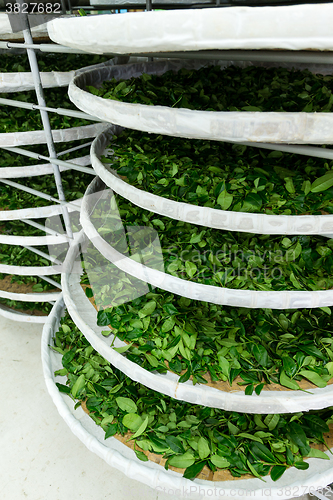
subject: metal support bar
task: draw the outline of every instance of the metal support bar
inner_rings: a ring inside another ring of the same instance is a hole
[[[135,54],[135,56],[150,56],[156,58],[200,59],[211,60],[239,61],[268,62],[308,63],[319,64],[333,64],[333,52],[325,52],[321,53],[308,51],[283,51],[249,50],[205,50],[203,51],[173,52],[145,53],[146,54]]]
[[[0,98],[0,104],[15,107],[27,109],[32,110],[39,110],[49,112],[58,113],[56,114],[72,117],[101,122],[105,122],[103,120],[88,114],[78,111],[69,109],[61,108],[53,108],[20,101],[10,99]]]
[[[75,49],[56,44],[44,44],[22,43],[8,42],[0,42],[0,48],[3,49],[20,48],[25,49],[40,50],[41,52],[64,53],[83,54],[87,54],[87,52],[77,49]]]
[[[45,232],[51,235],[58,236],[62,236],[62,234],[47,227],[28,219],[23,219],[23,222],[27,223],[27,224],[32,226]]]
[[[294,154],[298,154],[308,156],[333,160],[333,149],[329,149],[312,146],[294,145],[277,144],[271,143],[242,142],[240,143],[250,147],[254,147],[272,150],[285,152]],[[229,142],[228,140],[224,142]]]
[[[60,160],[57,158],[52,158],[48,157],[35,153],[26,150],[21,148],[11,147],[1,147],[3,149],[32,158],[39,160],[45,160],[65,167],[93,175],[96,175],[94,170],[91,168],[78,165],[71,162]]]
[[[91,146],[92,142],[91,140],[90,142],[77,146],[61,152],[59,153],[57,153],[57,157],[59,157],[66,154],[76,151],[80,149],[82,149],[86,147]]]
[[[74,204],[70,202],[63,201],[46,194],[23,185],[6,179],[0,179],[0,183],[1,182],[10,186],[24,191],[35,196],[37,196],[47,200],[47,201],[51,201],[61,205],[66,206],[71,208],[75,211],[79,211],[79,206]]]
[[[51,278],[45,276],[41,276],[38,278],[42,279],[47,282],[60,289],[60,290],[62,289],[61,284],[57,282]],[[51,301],[50,303],[52,303]]]
[[[43,89],[40,76],[37,59],[35,51],[30,48],[27,48],[27,53],[32,74],[34,82],[38,105],[46,107]],[[56,158],[56,153],[54,145],[50,123],[47,111],[40,110],[40,113],[46,138],[50,159]],[[53,169],[55,181],[59,198],[60,201],[65,201],[65,197],[63,189],[59,167],[57,164],[51,163]],[[27,28],[22,30],[25,43],[33,45],[33,41],[31,33],[27,14],[20,14]],[[62,214],[64,219],[67,235],[73,239],[73,235],[70,223],[69,215],[66,207],[63,207]],[[17,0],[21,7],[23,6],[23,0]]]

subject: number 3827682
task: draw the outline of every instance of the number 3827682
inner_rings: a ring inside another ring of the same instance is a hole
[[[38,3],[30,2],[28,3],[21,3],[23,4],[15,3],[6,3],[6,13],[11,14],[17,14],[24,13],[29,14],[33,13],[44,14],[51,14],[57,13],[61,14],[61,3]]]

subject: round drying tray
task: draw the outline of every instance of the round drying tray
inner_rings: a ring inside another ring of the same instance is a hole
[[[93,53],[103,53],[134,54],[152,52],[241,49],[333,50],[333,37],[331,27],[333,20],[333,6],[329,4],[262,7],[226,7],[219,9],[191,9],[133,13],[127,13],[121,16],[107,15],[80,17],[59,18],[49,22],[47,26],[50,38],[57,43]]]
[[[170,70],[177,71],[183,68],[194,69],[214,64],[214,61],[174,60],[162,60],[158,62],[137,63],[118,65],[88,71],[74,77],[69,86],[69,97],[79,109],[104,121],[130,128],[151,133],[162,134],[180,137],[222,141],[239,142],[310,144],[333,144],[333,113],[278,112],[222,111],[203,111],[163,106],[155,106],[124,102],[103,98],[92,94],[86,90],[88,85],[98,87],[104,82],[113,78],[117,80],[138,77],[143,73],[160,75]],[[222,68],[234,63],[220,62]]]
[[[74,411],[75,402],[68,396],[58,391],[55,381],[65,383],[65,378],[54,377],[54,372],[62,368],[61,355],[51,350],[53,336],[57,330],[64,310],[62,300],[58,299],[46,321],[43,331],[41,349],[43,370],[47,389],[60,414],[70,429],[88,449],[96,454],[111,466],[121,471],[128,477],[136,480],[160,491],[165,491],[183,498],[188,498],[189,490],[193,499],[203,500],[214,493],[228,500],[249,496],[257,500],[267,497],[271,499],[284,499],[302,495],[305,491],[314,491],[318,488],[323,488],[333,481],[333,467],[331,455],[327,452],[331,460],[309,459],[309,468],[305,471],[289,468],[278,481],[273,482],[270,477],[265,477],[265,482],[256,478],[244,480],[240,479],[229,481],[207,481],[199,479],[192,481],[186,479],[176,472],[171,470],[166,471],[161,465],[149,461],[143,462],[137,459],[133,451],[115,438],[104,439],[105,433],[80,407]]]
[[[142,264],[115,249],[106,241],[98,231],[105,223],[106,217],[98,218],[95,226],[92,217],[99,197],[103,198],[103,190],[104,184],[97,176],[88,187],[82,201],[80,221],[86,235],[103,257],[114,264],[121,270],[151,285],[181,296],[196,300],[201,300],[216,304],[231,306],[254,308],[289,309],[295,309],[333,306],[333,290],[305,291],[290,290],[274,291],[265,291],[234,289],[203,284],[183,279]],[[112,224],[112,218],[108,218],[108,224]],[[112,230],[111,225],[107,228]]]
[[[105,124],[101,123],[97,123],[88,125],[66,129],[58,129],[52,131],[53,140],[55,143],[62,142],[69,142],[94,137],[105,129]],[[18,132],[0,133],[0,147],[12,147],[39,144],[46,144],[46,139],[44,130],[36,130],[34,131]]]
[[[333,231],[333,215],[308,215],[304,216],[270,215],[255,213],[236,212],[203,207],[181,202],[174,201],[137,188],[124,181],[112,168],[110,164],[103,164],[100,158],[105,152],[114,136],[120,134],[123,129],[118,126],[112,126],[106,131],[101,133],[94,141],[91,147],[91,161],[96,174],[111,188],[117,193],[141,208],[175,219],[212,228],[233,231],[241,231],[249,233],[268,234],[290,234],[297,235],[310,234],[331,235]]]
[[[333,397],[333,384],[323,388],[315,388],[308,391],[291,391],[281,387],[282,390],[263,390],[260,395],[247,395],[241,390],[230,392],[223,391],[210,386],[199,384],[194,385],[190,380],[184,383],[179,384],[177,375],[171,372],[164,375],[154,372],[147,371],[110,347],[112,341],[115,348],[122,347],[127,344],[112,335],[107,338],[100,333],[107,327],[97,327],[97,311],[86,296],[80,284],[81,263],[80,258],[80,249],[88,242],[85,235],[82,231],[76,240],[69,249],[64,266],[66,270],[62,275],[62,287],[64,299],[69,313],[76,324],[92,346],[106,359],[132,379],[152,389],[177,399],[201,405],[233,411],[252,413],[291,413],[313,409],[321,409],[332,405]],[[102,272],[106,272],[106,268],[99,261],[98,265]],[[112,277],[110,273],[110,282],[112,282]]]

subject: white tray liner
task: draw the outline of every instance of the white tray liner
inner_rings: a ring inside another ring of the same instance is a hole
[[[47,164],[32,165],[17,167],[0,167],[0,179],[11,179],[25,177],[37,176],[42,175],[53,174],[53,166],[49,163],[45,163]],[[90,155],[86,155],[86,156],[69,160],[66,161],[82,166],[86,166],[91,164]],[[71,167],[67,167],[59,165],[60,172],[71,170]]]
[[[202,284],[182,279],[141,264],[119,252],[104,240],[95,227],[90,218],[89,195],[99,190],[99,180],[97,176],[88,187],[83,198],[80,216],[80,222],[88,238],[106,259],[115,264],[118,268],[127,273],[158,288],[195,300],[201,300],[216,304],[240,307],[282,309],[294,309],[333,306],[333,290],[305,291],[263,291],[234,289]]]
[[[305,471],[289,468],[277,482],[273,482],[270,477],[266,477],[264,483],[258,479],[253,479],[219,482],[213,482],[196,479],[192,481],[186,479],[174,471],[167,471],[161,466],[149,461],[144,463],[138,460],[132,450],[114,438],[104,439],[104,431],[80,408],[74,411],[74,402],[66,395],[59,392],[54,382],[65,383],[65,377],[54,377],[54,371],[62,368],[61,356],[50,349],[52,336],[57,331],[63,310],[62,300],[59,298],[47,319],[43,330],[41,347],[43,371],[47,389],[60,414],[71,430],[89,450],[96,454],[111,466],[122,472],[128,477],[136,480],[160,491],[170,492],[182,498],[188,498],[202,500],[214,496],[214,487],[216,496],[231,500],[235,498],[249,497],[257,500],[265,498],[274,499],[284,499],[302,495],[307,491],[325,487],[333,481],[333,463],[330,453],[326,452],[331,460],[309,459],[310,468]]]
[[[51,245],[65,243],[69,241],[67,235],[60,235],[32,236],[10,235],[4,234],[0,234],[0,244],[17,245],[42,246],[40,245]]]
[[[18,92],[31,90],[35,89],[32,73],[28,72],[7,72],[5,73],[0,73],[0,93],[5,93]],[[74,71],[64,72],[59,72],[53,71],[51,72],[42,72],[40,73],[42,85],[43,88],[51,88],[68,86],[75,73]]]
[[[79,127],[74,127],[67,129],[63,129],[53,130],[52,133],[53,139],[55,143],[62,142],[67,142],[94,137],[94,138],[105,129],[105,124],[101,123],[96,123]],[[0,147],[13,147],[25,145],[46,144],[45,134],[44,130],[36,130],[34,131],[18,132],[0,133]]]
[[[159,105],[153,106],[134,103],[129,103],[103,98],[92,94],[85,90],[88,85],[100,86],[102,82],[113,78],[120,79],[126,79],[139,76],[143,73],[154,74],[162,74],[170,70],[176,71],[182,68],[195,69],[216,63],[223,68],[234,64],[240,66],[247,66],[253,63],[240,63],[219,61],[171,60],[162,60],[155,62],[126,64],[88,71],[74,78],[69,85],[69,97],[78,108],[87,113],[114,124],[151,133],[168,135],[180,137],[233,142],[257,142],[303,144],[333,144],[333,113],[277,112],[252,112],[248,111],[234,112],[230,111],[222,112],[190,110],[185,108],[173,108]]]
[[[20,266],[12,265],[0,264],[0,273],[29,276],[43,276],[60,274],[62,270],[62,265],[46,266]]]
[[[218,9],[190,9],[149,12],[127,13],[121,16],[101,15],[94,17],[59,18],[49,22],[47,26],[50,38],[60,44],[94,53],[133,53],[227,49],[273,49],[302,50],[310,49],[333,50],[333,37],[331,27],[333,20],[333,6],[329,4],[280,6],[268,7],[226,7]]]
[[[233,411],[238,411],[252,413],[291,413],[313,409],[321,409],[332,405],[333,397],[333,384],[323,388],[311,389],[310,393],[299,391],[262,391],[260,395],[245,395],[244,391],[224,392],[208,386],[199,384],[193,385],[191,381],[179,384],[177,375],[171,372],[163,375],[155,372],[149,372],[120,354],[110,347],[113,337],[112,333],[107,339],[100,333],[108,327],[97,327],[97,312],[86,296],[80,284],[80,262],[76,261],[81,243],[84,245],[86,237],[82,231],[70,248],[64,265],[66,272],[62,274],[62,287],[64,299],[70,315],[75,323],[94,348],[104,357],[133,380],[137,381],[152,389],[177,399],[196,404]],[[118,347],[125,346],[124,342],[116,338],[114,346]]]
[[[192,204],[174,201],[137,188],[122,180],[110,166],[102,163],[100,157],[109,145],[113,136],[121,132],[122,128],[112,125],[108,130],[99,135],[94,141],[91,147],[91,157],[92,165],[97,175],[111,188],[117,193],[141,208],[178,220],[213,228],[231,231],[239,231],[264,234],[312,234],[329,235],[333,233],[333,215],[307,215],[303,216],[271,215],[251,213],[236,212],[197,206]]]
[[[19,293],[11,292],[0,290],[0,297],[6,299],[18,301],[29,302],[45,302],[54,301],[58,299],[61,294],[56,292],[50,293],[45,292],[39,293]]]

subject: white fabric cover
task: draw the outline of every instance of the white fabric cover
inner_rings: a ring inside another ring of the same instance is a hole
[[[57,244],[66,243],[69,241],[67,235],[50,235],[50,234],[43,236],[26,236],[16,235],[0,234],[0,244],[17,245],[39,246],[42,245],[53,245]]]
[[[0,179],[11,179],[25,177],[37,176],[47,174],[53,174],[53,166],[49,163],[44,164],[33,165],[18,167],[0,167]],[[86,166],[91,164],[90,155],[85,156],[80,158],[71,159],[66,161],[82,166]],[[67,167],[59,165],[60,172],[70,170],[70,167]]]
[[[58,299],[61,294],[56,292],[50,293],[52,292],[30,293],[19,293],[1,290],[0,291],[0,297],[6,299],[17,301],[30,302],[43,302],[54,301]]]
[[[62,142],[68,142],[83,139],[94,137],[105,129],[105,124],[101,123],[96,123],[88,125],[66,129],[58,129],[52,131],[53,139],[55,143]],[[46,140],[44,130],[36,130],[34,131],[18,132],[0,133],[0,147],[13,147],[25,145],[46,144]]]
[[[326,452],[330,460],[314,459],[308,459],[310,467],[304,471],[293,468],[288,469],[278,481],[273,482],[269,476],[265,477],[265,482],[257,478],[233,481],[215,482],[196,479],[192,481],[185,479],[177,472],[170,470],[166,471],[163,467],[150,461],[144,462],[138,460],[132,450],[114,438],[104,439],[105,432],[80,408],[74,410],[75,402],[68,396],[60,392],[54,382],[65,383],[66,377],[54,377],[54,372],[62,368],[61,355],[51,350],[49,346],[53,344],[52,338],[59,326],[60,319],[63,312],[63,304],[60,297],[47,318],[43,331],[41,345],[43,371],[47,389],[59,413],[70,429],[88,449],[96,454],[112,467],[116,468],[130,478],[154,488],[159,492],[166,491],[180,498],[190,498],[194,500],[206,500],[207,497],[222,498],[229,500],[248,497],[257,500],[269,498],[274,500],[292,498],[300,496],[309,491],[313,492],[318,488],[323,488],[333,481],[333,466],[332,455]]]
[[[191,51],[213,49],[273,49],[304,50],[308,49],[333,50],[333,36],[331,28],[333,20],[333,5],[329,4],[304,5],[269,7],[228,7],[217,9],[191,9],[128,13],[120,15],[109,14],[96,16],[61,18],[55,19],[47,24],[49,35],[52,40],[60,44],[94,53],[135,53],[181,51]]]
[[[169,217],[191,223],[223,230],[265,234],[314,234],[329,235],[333,233],[333,215],[309,215],[303,216],[269,215],[258,213],[248,213],[228,211],[198,206],[187,203],[174,201],[137,188],[124,181],[112,168],[110,164],[103,164],[100,159],[101,154],[105,154],[105,150],[110,144],[112,137],[120,133],[122,128],[113,126],[96,138],[91,147],[91,157],[92,165],[97,175],[111,188],[117,193],[141,208]]]
[[[160,75],[170,70],[177,71],[182,68],[195,69],[214,64],[214,61],[176,60],[161,60],[156,62],[125,64],[101,69],[91,70],[74,77],[69,86],[69,96],[72,101],[79,109],[104,121],[132,129],[148,132],[181,137],[234,142],[254,142],[308,144],[333,144],[333,113],[278,112],[224,111],[202,111],[156,105],[155,106],[123,102],[104,98],[94,95],[87,91],[86,87],[92,85],[98,87],[104,82],[113,78],[117,80],[138,77],[143,73]],[[227,63],[218,61],[222,68],[234,64],[231,60]]]
[[[5,73],[0,73],[0,92],[3,93],[17,92],[31,90],[35,88],[33,80],[32,73],[28,72],[9,72]],[[63,87],[68,85],[75,73],[74,71],[66,72],[56,72],[41,72],[40,74],[43,88]]]

